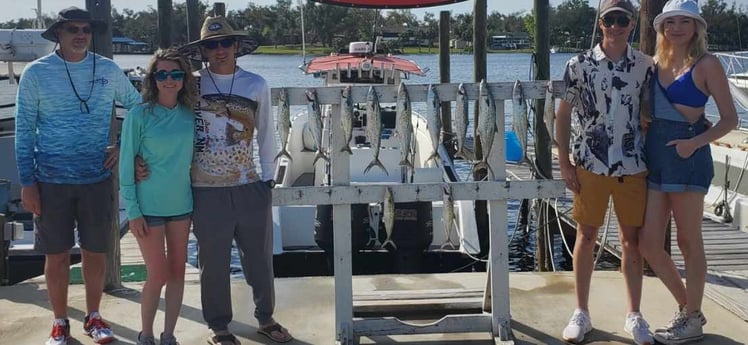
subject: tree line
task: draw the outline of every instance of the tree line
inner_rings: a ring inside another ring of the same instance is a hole
[[[439,13],[427,12],[420,20],[409,10],[383,11],[327,5],[306,1],[303,5],[306,41],[310,44],[337,49],[352,41],[369,40],[382,33],[395,38],[391,44],[402,45],[435,45],[438,40]],[[227,11],[227,17],[235,29],[246,31],[262,45],[299,45],[301,41],[301,8],[291,0],[277,0],[275,5],[261,6],[249,3],[246,8]],[[589,6],[588,0],[566,0],[557,6],[550,7],[550,42],[552,46],[584,49],[591,43],[597,9]],[[702,15],[709,24],[708,42],[713,49],[728,50],[739,50],[743,48],[742,37],[748,37],[748,15],[734,3],[730,4],[722,0],[708,0],[702,7]],[[154,7],[139,11],[112,8],[112,28],[114,36],[128,37],[157,47],[158,14]],[[494,11],[487,17],[487,37],[508,32],[527,32],[532,40],[534,21],[533,12],[520,12],[505,14]],[[188,42],[186,3],[173,4],[173,14],[170,26],[173,42],[178,45]],[[450,25],[451,37],[471,42],[473,35],[473,15],[469,13],[452,15]],[[24,18],[0,23],[0,28],[32,28],[33,18]],[[199,11],[207,17],[211,9],[206,2],[199,2]],[[54,22],[53,16],[45,15],[44,20],[49,25]]]

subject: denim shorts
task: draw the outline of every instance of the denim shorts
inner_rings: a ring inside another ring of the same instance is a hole
[[[192,217],[192,213],[186,213],[186,214],[171,216],[151,216],[145,215],[143,216],[148,226],[152,227],[155,226],[160,226],[164,225],[169,222],[178,221],[188,219]]]
[[[688,158],[682,158],[677,152],[675,146],[666,146],[669,141],[677,139],[688,139],[696,136],[708,129],[704,117],[692,124],[687,122],[666,120],[655,118],[649,126],[646,136],[645,148],[648,171],[648,188],[664,192],[684,192],[688,191],[699,192],[706,194],[714,174],[713,162],[709,145],[704,146],[698,149]]]

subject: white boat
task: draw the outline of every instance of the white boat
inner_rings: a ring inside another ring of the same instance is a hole
[[[45,30],[33,29],[0,29],[0,61],[17,62],[29,62],[49,54],[55,48],[55,43],[45,39],[41,35]]]
[[[370,44],[365,42],[357,42],[350,45],[349,53],[315,58],[301,67],[304,72],[322,80],[325,86],[356,85],[399,85],[401,80],[406,79],[411,75],[424,75],[425,71],[413,61],[397,57],[372,54]],[[351,184],[362,183],[406,183],[408,174],[406,169],[400,166],[400,146],[393,134],[395,125],[395,106],[382,104],[382,121],[383,125],[381,148],[379,156],[389,174],[375,168],[365,174],[364,169],[373,157],[373,150],[366,139],[365,104],[357,104],[354,113],[354,126],[351,144],[350,169]],[[301,249],[322,248],[329,251],[332,245],[332,225],[329,206],[274,206],[275,254],[286,253]],[[292,125],[287,146],[293,160],[283,157],[279,158],[276,166],[275,179],[279,187],[328,185],[329,168],[322,159],[314,165],[315,145],[307,126],[307,112],[303,111],[292,117]],[[441,219],[442,202],[429,203],[422,205],[398,205],[395,229],[393,237],[398,248],[406,248],[406,243],[397,243],[402,237],[418,238],[418,246],[419,250],[449,252],[441,249],[441,244],[448,242]],[[415,146],[413,182],[439,182],[460,180],[445,149],[441,144],[439,150],[441,159],[438,165],[426,161],[432,149],[432,143],[426,125],[426,119],[414,111],[412,118]],[[352,211],[354,226],[354,240],[360,239],[358,248],[354,245],[354,251],[382,251],[384,227],[369,224],[380,224],[380,205],[356,205]],[[455,244],[453,253],[478,253],[479,247],[472,201],[458,201],[455,206],[459,234],[452,233],[449,240]],[[330,109],[324,109],[323,148],[329,144]],[[396,234],[409,226],[417,227],[401,237]],[[408,214],[416,218],[408,219]]]
[[[748,175],[746,171],[748,167],[748,128],[740,126],[718,140],[712,142],[710,146],[714,163],[715,175],[708,193],[705,198],[705,209],[706,215],[720,221],[730,222],[748,232]],[[715,53],[722,63],[728,80],[731,94],[737,105],[744,111],[748,111],[748,52],[735,52],[733,53]]]

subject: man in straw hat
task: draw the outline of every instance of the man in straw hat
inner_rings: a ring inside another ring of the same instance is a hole
[[[574,218],[577,222],[577,232],[573,258],[577,307],[562,334],[563,339],[572,343],[581,343],[592,328],[588,305],[591,280],[594,264],[593,252],[599,227],[603,224],[610,197],[612,197],[619,225],[623,250],[622,266],[628,294],[628,313],[625,319],[624,330],[631,335],[636,344],[654,344],[653,336],[640,312],[643,267],[638,248],[638,232],[643,223],[646,197],[646,176],[640,118],[640,108],[653,67],[653,59],[630,47],[628,40],[633,29],[636,10],[629,0],[606,0],[601,3],[598,25],[603,35],[602,41],[592,49],[572,58],[567,64],[564,76],[566,91],[557,112],[556,139],[559,144],[559,161],[562,175],[568,188],[574,192]],[[574,165],[569,160],[570,125],[572,113],[579,121],[581,134],[573,138]]]
[[[192,171],[194,207],[193,220],[194,232],[199,244],[199,263],[201,271],[201,294],[203,315],[212,333],[207,341],[212,344],[239,344],[228,328],[232,315],[230,281],[230,264],[232,241],[238,245],[245,280],[252,288],[255,306],[254,315],[259,323],[258,332],[277,342],[287,342],[293,339],[287,330],[273,319],[275,300],[272,243],[272,198],[275,146],[269,87],[263,77],[237,67],[237,57],[251,53],[258,45],[245,34],[234,31],[224,16],[207,17],[203,24],[200,39],[179,49],[184,55],[207,63],[207,68],[200,70],[200,107],[196,119],[196,140]],[[253,156],[253,138],[258,146],[261,176],[257,171]]]
[[[70,323],[67,315],[67,287],[69,283],[70,250],[74,244],[74,229],[78,230],[86,295],[85,333],[101,344],[115,340],[111,329],[98,313],[104,285],[106,253],[110,248],[113,193],[110,171],[117,165],[118,151],[110,146],[112,104],[115,100],[128,108],[140,102],[141,97],[117,65],[111,60],[87,51],[93,35],[106,29],[105,23],[91,19],[90,12],[72,7],[60,11],[56,22],[41,35],[45,38],[59,44],[59,49],[29,64],[24,70],[18,88],[16,114],[16,157],[22,188],[23,207],[35,215],[35,249],[46,255],[45,274],[49,298],[55,318],[47,345],[65,345],[70,335]]]

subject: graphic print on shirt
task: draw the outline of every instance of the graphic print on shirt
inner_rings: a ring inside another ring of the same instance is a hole
[[[646,170],[643,154],[643,144],[640,132],[640,119],[642,87],[651,76],[653,64],[651,59],[629,47],[624,57],[616,62],[611,61],[598,45],[594,49],[578,55],[567,63],[564,78],[567,88],[565,100],[573,106],[573,122],[578,130],[574,134],[572,145],[575,163],[587,170],[600,175],[615,176],[635,174]]]
[[[201,97],[199,114],[196,119],[196,143],[192,175],[193,181],[198,181],[204,185],[236,185],[258,179],[252,160],[252,140],[255,129],[255,122],[258,105],[256,101],[237,95],[215,94],[208,94]]]

